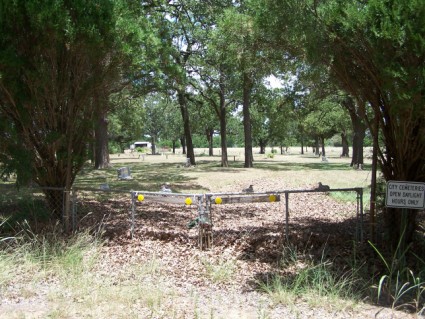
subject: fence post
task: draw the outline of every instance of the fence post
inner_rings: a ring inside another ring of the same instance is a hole
[[[286,240],[289,241],[289,194],[286,190],[285,193],[285,199],[286,213],[285,217],[286,221],[286,228],[285,232]]]
[[[359,188],[355,188],[356,194],[356,199],[357,203],[356,216],[357,223],[356,224],[356,240],[362,242],[363,240],[363,189]]]
[[[133,190],[131,193],[132,206],[131,213],[131,238],[132,240],[134,235],[135,213],[135,202],[136,194]]]
[[[76,221],[77,203],[77,199],[76,190],[73,188],[71,189],[72,193],[71,197],[72,199],[72,232],[75,232],[76,230]]]
[[[363,190],[361,187],[359,191],[360,197],[360,229],[361,233],[360,234],[360,239],[362,243],[363,241],[363,222],[364,224],[363,215]]]
[[[201,250],[207,249],[212,247],[213,239],[213,232],[212,228],[213,226],[212,222],[210,197],[206,198],[205,205],[205,210],[203,204],[203,200],[204,196],[199,196],[198,199],[198,243]]]

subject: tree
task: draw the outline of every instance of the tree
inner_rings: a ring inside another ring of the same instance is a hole
[[[17,187],[28,185],[31,181],[31,171],[27,169],[31,166],[31,160],[30,153],[20,141],[19,133],[16,129],[15,125],[3,114],[0,107],[0,178],[4,180],[9,179],[11,175],[16,174],[17,178],[16,183]]]
[[[258,85],[253,93],[251,109],[253,128],[253,139],[260,148],[260,154],[265,154],[265,149],[274,138],[273,133],[281,132],[289,118],[284,119],[279,115],[276,109],[276,102],[279,97],[275,92],[263,85]],[[272,123],[275,123],[276,118],[272,117],[277,117],[282,121],[279,121],[279,130],[272,131]]]
[[[156,143],[158,139],[164,131],[166,126],[164,112],[167,108],[168,101],[165,97],[159,94],[152,94],[147,96],[144,100],[143,107],[145,108],[146,116],[147,120],[144,126],[145,135],[149,135],[151,137],[152,151],[152,155],[156,154]]]
[[[425,42],[422,37],[425,32],[425,22],[422,18],[425,8],[422,2],[413,0],[402,1],[390,0],[386,1],[376,0],[365,1],[355,0],[344,1],[332,0],[322,1],[276,0],[258,1],[259,21],[284,51],[299,56],[304,56],[309,63],[324,65],[343,89],[356,99],[360,108],[370,107],[373,113],[361,112],[372,134],[376,139],[380,131],[383,144],[377,151],[381,170],[385,180],[421,182],[425,181],[425,113],[423,88],[425,80]],[[411,241],[416,225],[417,210],[407,212],[396,209],[387,209],[384,216],[393,247],[399,242]],[[379,126],[373,125],[375,117],[378,121]],[[274,36],[271,31],[279,30]]]
[[[0,27],[2,31],[0,35],[0,103],[1,113],[13,123],[13,129],[28,152],[31,165],[27,166],[34,182],[43,187],[66,188],[68,194],[76,175],[86,160],[88,141],[98,114],[102,111],[103,103],[96,103],[96,97],[111,90],[111,85],[119,79],[120,68],[126,58],[121,35],[117,27],[120,18],[131,18],[122,16],[126,11],[126,1],[110,1],[72,2],[60,0],[46,2],[22,1],[0,1]],[[45,188],[46,196],[52,210],[59,214],[62,194]],[[65,211],[69,213],[69,205]]]
[[[226,62],[225,53],[226,42],[221,32],[217,29],[212,36],[212,42],[210,44],[204,60],[207,63],[198,71],[200,79],[200,84],[195,87],[200,95],[213,110],[219,121],[219,128],[221,144],[221,167],[228,167],[227,142],[227,118],[235,103],[233,96],[233,92],[231,82],[233,78],[231,72],[225,72],[231,69]]]
[[[108,168],[110,159],[109,157],[108,136],[108,122],[107,115],[109,107],[108,108],[109,101],[108,94],[105,95],[103,91],[101,94],[97,94],[93,99],[93,103],[97,104],[98,113],[95,115],[96,117],[94,125],[94,165],[95,169],[99,169]]]
[[[109,142],[117,144],[121,152],[131,144],[139,139],[143,135],[144,127],[144,123],[146,123],[146,111],[143,107],[143,97],[134,97],[129,90],[124,90],[112,95],[110,99],[111,106],[111,110],[108,115],[109,129],[108,133]]]
[[[252,16],[248,13],[243,12],[243,8],[230,8],[224,12],[222,19],[218,22],[218,29],[224,34],[224,38],[228,41],[226,61],[232,61],[234,72],[239,75],[239,87],[241,98],[244,132],[245,161],[244,166],[248,168],[253,166],[252,141],[252,127],[250,109],[252,91],[257,83],[262,79],[264,72],[264,62],[260,53],[260,46],[261,40],[254,23]]]
[[[176,152],[176,147],[179,140],[183,133],[182,127],[183,127],[182,123],[182,119],[179,113],[179,107],[176,102],[177,101],[172,100],[167,104],[167,108],[168,109],[164,110],[165,121],[167,124],[165,127],[164,133],[163,135],[166,140],[171,140],[171,144],[174,155]]]
[[[314,105],[310,106],[313,110],[305,117],[304,122],[306,129],[309,133],[316,141],[316,145],[320,142],[322,156],[326,156],[325,145],[325,139],[330,138],[347,126],[349,122],[348,117],[346,112],[335,99],[335,96],[327,96],[326,98],[314,101],[314,97],[312,97]],[[316,146],[316,153],[318,151]]]
[[[182,140],[182,144],[185,154],[187,148],[187,157],[192,165],[196,164],[192,139],[191,124],[188,106],[188,96],[190,93],[188,90],[191,71],[191,58],[201,48],[198,44],[197,32],[202,20],[202,12],[203,6],[194,1],[181,1],[161,1],[154,7],[152,12],[151,21],[157,25],[161,39],[164,44],[161,51],[159,52],[160,66],[159,72],[163,74],[164,79],[163,88],[164,92],[172,92],[176,95],[182,118],[184,136]]]
[[[350,165],[359,169],[363,167],[364,161],[364,153],[363,151],[365,134],[367,126],[364,122],[365,115],[358,112],[365,112],[365,107],[359,107],[351,96],[346,96],[342,103],[343,107],[347,110],[351,119],[352,126],[353,130],[353,141],[352,143],[353,147],[352,160]]]

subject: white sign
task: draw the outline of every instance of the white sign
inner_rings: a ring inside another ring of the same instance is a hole
[[[403,208],[416,209],[425,209],[425,183],[414,182],[394,181],[387,181],[387,187],[386,206],[389,207]]]

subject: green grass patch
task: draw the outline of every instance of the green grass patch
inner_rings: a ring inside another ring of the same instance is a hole
[[[212,261],[205,259],[201,261],[205,270],[206,276],[215,283],[224,283],[228,282],[233,279],[236,273],[236,261],[231,259],[225,260]]]
[[[259,283],[260,290],[268,294],[274,303],[289,304],[294,303],[297,299],[301,298],[314,307],[319,307],[328,304],[335,308],[342,308],[351,307],[356,303],[361,300],[362,290],[364,283],[357,277],[354,269],[343,273],[339,272],[335,270],[331,261],[323,259],[319,261],[315,261],[309,257],[306,253],[299,253],[296,249],[287,247],[281,262],[282,274],[277,273],[271,276],[266,280]]]

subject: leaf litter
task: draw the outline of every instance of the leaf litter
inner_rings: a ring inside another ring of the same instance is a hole
[[[128,198],[109,198],[105,200],[84,202],[81,211],[87,213],[78,225],[80,229],[91,228],[95,225],[102,228],[104,243],[100,249],[99,259],[92,272],[99,279],[113,286],[127,284],[135,290],[139,286],[160,287],[164,296],[153,306],[136,298],[121,313],[132,314],[136,318],[208,318],[407,318],[407,314],[366,304],[341,306],[331,304],[312,307],[306,300],[299,298],[289,304],[273,303],[267,295],[259,290],[259,283],[275,274],[289,274],[294,268],[282,266],[282,259],[288,239],[292,246],[309,255],[314,260],[330,260],[335,268],[345,268],[348,260],[353,257],[353,244],[359,227],[355,202],[339,202],[324,193],[305,193],[289,195],[289,214],[287,235],[284,196],[281,202],[214,205],[211,210],[213,225],[213,246],[205,250],[198,249],[198,227],[188,228],[188,223],[198,216],[197,208],[173,204],[137,203],[133,238],[130,233],[131,219]],[[36,297],[14,299],[13,289],[9,286],[8,297],[1,300],[0,309],[6,314],[23,313],[32,318],[41,318],[46,315],[46,309],[54,307],[47,297],[49,288],[43,287]],[[252,179],[256,192],[291,189],[279,179],[272,180]],[[75,303],[70,302],[66,318],[92,317],[96,311],[102,313],[102,309],[85,313],[77,312]],[[224,193],[245,187],[241,184],[220,190]],[[61,285],[54,281],[51,289]],[[305,189],[312,189],[313,185],[306,185]],[[39,304],[31,310],[27,310],[34,304]],[[120,313],[119,307],[111,313]],[[18,312],[10,311],[15,306]]]

